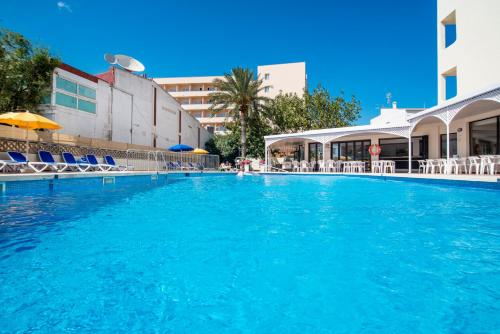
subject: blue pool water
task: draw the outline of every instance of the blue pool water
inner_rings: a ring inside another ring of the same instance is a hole
[[[163,178],[153,182],[147,177],[117,178],[116,184],[102,185],[102,179],[57,180],[49,187],[47,181],[9,184],[5,195],[0,197],[0,333],[384,333],[498,333],[500,328],[500,191],[352,177],[304,176],[260,176],[239,178],[230,176]]]

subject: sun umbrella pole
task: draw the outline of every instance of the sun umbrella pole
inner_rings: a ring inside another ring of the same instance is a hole
[[[28,129],[26,129],[26,159],[29,160],[28,153],[29,155],[29,138]]]

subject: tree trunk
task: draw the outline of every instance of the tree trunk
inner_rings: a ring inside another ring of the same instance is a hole
[[[247,147],[246,142],[247,138],[246,133],[246,127],[247,123],[246,116],[246,111],[244,107],[243,106],[240,110],[241,133],[241,156],[246,159]]]

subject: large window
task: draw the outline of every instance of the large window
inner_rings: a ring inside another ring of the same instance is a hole
[[[473,122],[470,123],[470,151],[472,155],[500,154],[499,146],[500,142],[500,132],[499,128],[500,126],[500,116]]]
[[[370,157],[368,149],[371,144],[371,140],[360,140],[362,141],[335,142],[331,144],[331,154],[332,160],[338,160],[347,161],[351,160],[360,161],[370,161]]]
[[[450,133],[449,141],[450,143],[450,157],[454,157],[458,154],[457,147],[457,133]],[[447,154],[446,150],[447,146],[446,134],[441,134],[440,139],[440,149],[441,155],[440,153],[441,158],[446,158]]]
[[[383,160],[392,160],[396,162],[396,169],[408,169],[408,139],[404,138],[392,138],[390,139],[380,139],[379,143],[381,147],[381,151],[379,158]],[[418,137],[412,137],[412,169],[418,168],[418,159],[428,159],[428,136],[420,136]]]
[[[61,106],[86,112],[96,114],[96,90],[92,88],[82,85],[70,80],[57,75],[56,82],[55,103]]]
[[[310,143],[309,146],[309,162],[313,161],[316,162],[323,159],[323,147],[321,143]]]

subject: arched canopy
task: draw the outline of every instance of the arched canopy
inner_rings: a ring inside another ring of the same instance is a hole
[[[477,100],[471,103],[466,105],[459,109],[454,113],[450,115],[450,122],[457,119],[463,118],[481,113],[484,113],[495,110],[500,109],[500,100],[490,99],[480,99],[482,100]]]

